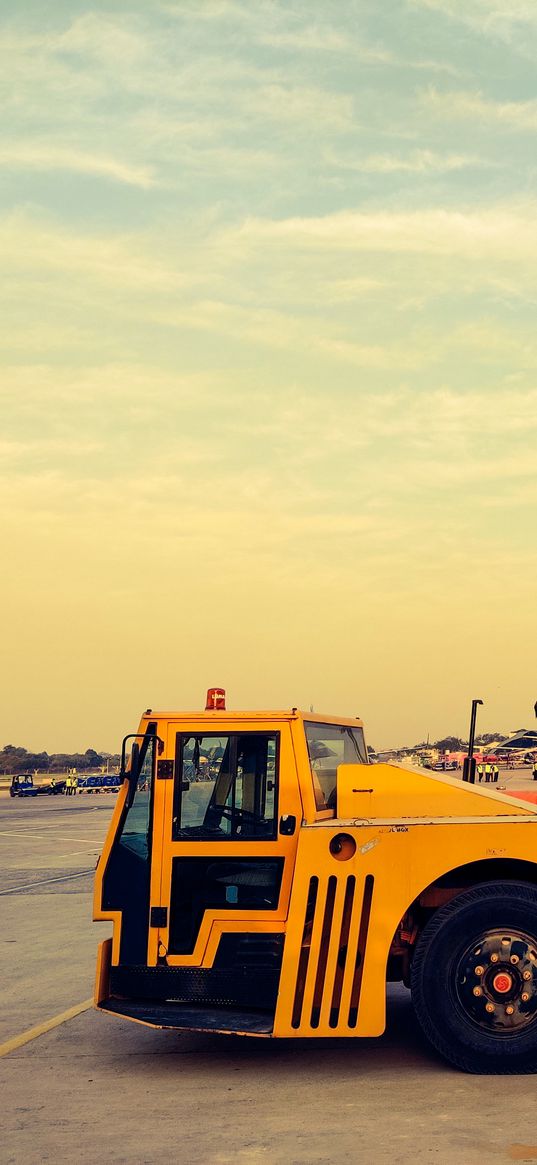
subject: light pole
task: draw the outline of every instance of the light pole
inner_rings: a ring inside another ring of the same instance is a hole
[[[473,758],[477,706],[483,704],[482,699],[473,699],[472,703],[468,749],[468,754],[463,763],[463,780],[471,783],[475,783],[475,762]]]

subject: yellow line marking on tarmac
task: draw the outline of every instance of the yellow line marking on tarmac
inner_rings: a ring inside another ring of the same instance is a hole
[[[96,849],[89,849],[85,848],[85,849],[77,851],[73,851],[69,853],[65,854],[57,855],[57,861],[64,860],[73,856],[79,856],[83,854],[90,856],[98,856],[100,851]]]
[[[54,834],[53,836],[27,832],[27,831],[0,831],[0,836],[30,837],[50,841],[63,840],[81,842],[79,841],[87,842],[91,844],[95,844],[95,838],[90,839],[77,836],[74,837]]]
[[[94,874],[94,868],[93,867],[83,871],[50,878],[33,882],[22,884],[21,885],[0,890],[0,896],[8,895],[38,886],[70,880]]]
[[[58,1015],[6,1041],[0,1045],[0,1057],[4,1056],[75,1017],[87,1010],[93,1005],[93,997],[81,1003],[77,1004]]]

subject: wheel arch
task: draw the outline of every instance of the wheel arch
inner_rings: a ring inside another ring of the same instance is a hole
[[[537,886],[537,863],[522,859],[491,857],[462,864],[447,871],[422,888],[410,903],[395,931],[390,947],[387,980],[402,979],[408,986],[410,973],[410,965],[414,948],[421,933],[428,922],[441,907],[469,889],[490,882],[516,882]]]
[[[537,885],[537,860],[533,862],[523,859],[492,857],[462,864],[442,874],[420,890],[410,907],[418,905],[436,907],[465,890],[489,881],[518,881]],[[435,895],[444,900],[435,904]],[[445,896],[439,893],[446,890]]]

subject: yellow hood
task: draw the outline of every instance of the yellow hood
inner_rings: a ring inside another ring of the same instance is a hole
[[[531,816],[537,814],[537,806],[497,792],[493,787],[480,788],[443,773],[419,773],[385,763],[368,765],[340,765],[337,771],[337,817],[341,820],[380,818],[456,817]]]

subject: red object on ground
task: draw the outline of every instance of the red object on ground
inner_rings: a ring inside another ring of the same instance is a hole
[[[537,790],[526,790],[518,791],[510,788],[505,790],[506,794],[532,803],[537,803]]]

